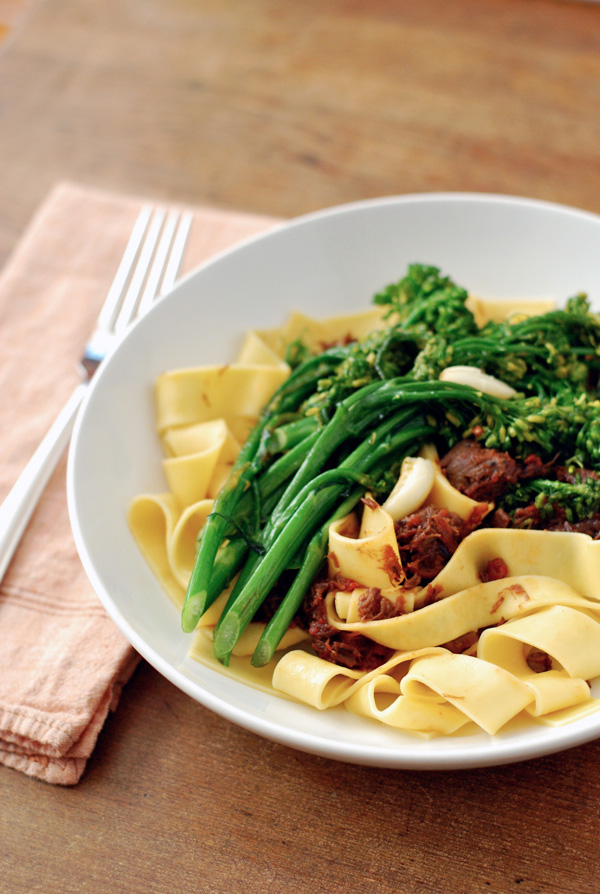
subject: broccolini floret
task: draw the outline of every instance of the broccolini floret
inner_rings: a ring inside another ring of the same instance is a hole
[[[423,325],[430,333],[443,334],[449,341],[461,335],[476,334],[477,326],[473,314],[466,306],[468,292],[462,287],[453,282],[450,277],[442,275],[439,268],[433,266],[420,264],[410,264],[406,274],[399,282],[390,285],[374,296],[373,303],[387,307],[389,317],[396,314],[404,328],[410,330],[413,326]]]
[[[505,511],[511,512],[518,508],[533,505],[542,519],[550,519],[560,510],[567,522],[573,523],[592,518],[600,512],[600,478],[584,477],[577,478],[575,473],[573,481],[562,481],[544,478],[539,478],[517,484],[499,503]]]

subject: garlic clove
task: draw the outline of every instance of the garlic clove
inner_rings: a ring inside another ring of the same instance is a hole
[[[392,491],[384,503],[382,508],[396,521],[416,511],[426,500],[434,484],[435,468],[432,460],[421,457],[407,457],[403,460],[399,477]]]
[[[439,377],[439,380],[472,387],[478,391],[497,397],[507,399],[515,396],[518,392],[509,385],[497,378],[486,373],[477,367],[464,365],[466,366],[451,366],[443,370]]]

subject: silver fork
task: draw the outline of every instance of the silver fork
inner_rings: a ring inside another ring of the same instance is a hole
[[[0,507],[0,582],[3,577],[30,518],[70,438],[80,404],[96,369],[135,319],[145,313],[156,300],[172,288],[178,273],[192,218],[191,212],[172,211],[168,214],[164,210],[145,205],[138,217],[116,275],[80,362],[83,378],[61,411]]]

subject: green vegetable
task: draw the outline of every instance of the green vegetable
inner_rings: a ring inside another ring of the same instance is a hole
[[[527,394],[536,394],[541,397],[551,396],[565,391],[569,393],[587,391],[591,375],[597,376],[600,369],[600,315],[590,313],[582,298],[570,300],[565,310],[556,310],[541,316],[522,319],[518,317],[502,323],[489,324],[475,337],[460,339],[452,345],[452,364],[477,365]]]
[[[538,478],[519,484],[499,502],[501,507],[510,512],[519,507],[534,505],[542,519],[551,518],[558,509],[563,510],[565,519],[570,523],[591,518],[600,511],[600,478],[581,478],[573,483],[542,478]],[[577,479],[577,472],[573,474]]]
[[[388,307],[388,316],[397,315],[404,329],[410,329],[421,325],[433,334],[442,334],[451,340],[457,337],[477,333],[477,327],[473,315],[466,306],[468,291],[457,285],[448,276],[443,276],[437,267],[419,264],[411,264],[404,278],[375,295],[374,303]]]
[[[193,630],[198,619],[208,606],[210,597],[210,587],[209,580],[217,553],[228,532],[228,526],[243,495],[264,467],[268,441],[279,415],[296,411],[309,392],[314,390],[317,381],[338,365],[347,353],[347,349],[337,348],[311,358],[294,370],[288,379],[277,391],[266,407],[258,423],[243,446],[234,464],[230,478],[218,496],[203,531],[195,564],[188,586],[182,612],[182,626],[185,632]]]

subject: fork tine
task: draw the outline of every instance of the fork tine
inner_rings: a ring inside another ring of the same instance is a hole
[[[169,250],[179,215],[178,211],[172,211],[167,217],[146,282],[138,308],[139,316],[148,310],[159,291],[159,281],[164,268],[166,256]]]
[[[120,336],[133,320],[137,312],[141,291],[147,276],[159,237],[166,211],[160,209],[156,209],[149,223],[140,251],[139,256],[120,310],[114,324],[114,332]]]
[[[161,295],[166,293],[173,287],[178,273],[193,217],[192,212],[185,212],[181,217],[174,241],[172,250],[159,293]]]
[[[178,272],[192,216],[190,212],[182,215],[180,211],[172,210],[169,214],[163,228],[152,266],[150,270],[138,308],[138,314],[143,315],[151,306],[156,298],[160,297],[172,287]]]
[[[148,225],[152,212],[152,206],[148,205],[142,208],[133,229],[128,243],[98,319],[98,326],[108,331],[113,330],[120,309],[123,296],[126,287]]]
[[[127,289],[113,327],[115,333],[118,337],[126,330],[135,317],[144,314],[155,300],[171,288],[177,276],[193,215],[189,212],[184,213],[174,210],[167,215],[165,210],[157,208],[149,221],[139,248],[139,256],[131,275]]]

